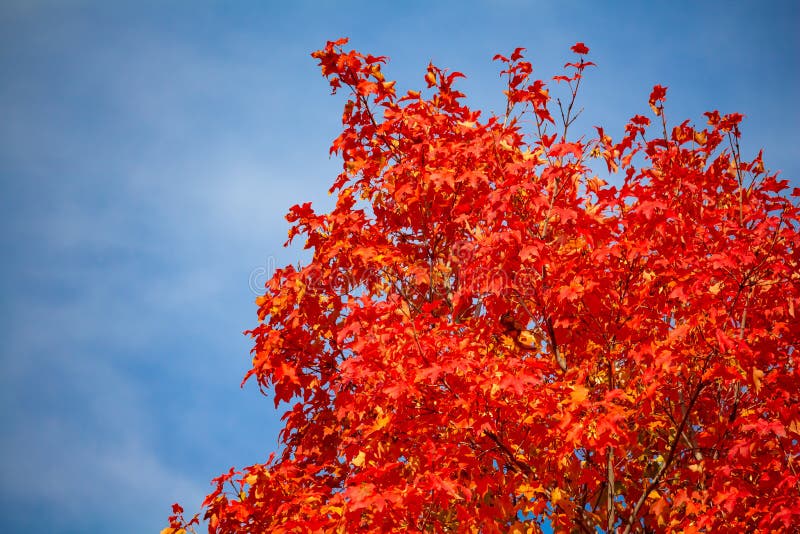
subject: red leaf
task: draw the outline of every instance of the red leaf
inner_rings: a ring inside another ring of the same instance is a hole
[[[584,55],[589,53],[589,49],[583,42],[579,42],[574,45],[571,48],[572,51],[578,54]]]
[[[651,93],[649,100],[649,104],[651,108],[657,116],[660,116],[663,105],[661,104],[665,101],[667,88],[660,85],[655,85]]]
[[[562,157],[569,154],[573,155],[576,160],[580,160],[582,156],[582,147],[576,143],[559,143],[552,146],[549,151],[549,155],[553,157]]]
[[[516,61],[522,58],[523,56],[522,52],[524,52],[526,48],[521,47],[517,47],[513,52],[511,56],[511,61]]]

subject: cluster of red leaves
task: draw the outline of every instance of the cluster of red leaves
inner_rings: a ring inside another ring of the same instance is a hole
[[[386,59],[344,50],[341,39],[314,53],[333,89],[348,89],[342,131],[330,150],[343,158],[344,167],[330,191],[338,197],[332,213],[319,215],[307,204],[290,209],[290,240],[301,235],[314,257],[307,266],[277,270],[260,299],[250,378],[287,405],[281,451],[265,463],[221,476],[203,505],[210,532],[538,532],[545,519],[558,531],[735,532],[781,530],[800,523],[799,466],[800,412],[798,354],[800,291],[800,219],[785,182],[764,171],[762,160],[742,161],[738,147],[740,115],[707,114],[707,127],[698,130],[687,121],[669,130],[664,115],[665,88],[655,87],[649,101],[660,123],[635,115],[616,143],[599,127],[597,140],[570,140],[574,99],[586,67],[586,45],[572,46],[579,59],[566,65],[567,75],[554,77],[568,86],[572,101],[554,105],[545,82],[531,79],[532,68],[518,48],[510,58],[496,55],[507,81],[508,113],[482,121],[452,85],[460,75],[429,66],[425,78],[432,95],[411,90],[399,97],[381,71]],[[611,186],[592,171],[593,162],[604,163],[619,185]]]

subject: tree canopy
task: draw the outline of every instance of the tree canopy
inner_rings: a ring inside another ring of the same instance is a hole
[[[665,87],[654,86],[643,115],[634,115],[616,141],[600,126],[592,140],[573,134],[580,85],[592,64],[583,42],[571,47],[574,57],[552,81],[535,80],[521,49],[493,58],[499,63],[508,107],[502,116],[486,116],[468,106],[456,86],[462,74],[428,66],[423,88],[402,93],[382,73],[387,58],[357,53],[341,38],[313,54],[334,91],[347,91],[341,132],[330,148],[344,163],[330,190],[337,202],[330,213],[318,214],[309,203],[291,207],[289,241],[301,239],[313,255],[307,265],[278,269],[259,298],[249,379],[286,408],[279,449],[265,462],[221,475],[203,504],[209,532],[540,532],[544,523],[561,532],[773,532],[800,524],[798,318],[800,311],[800,191],[767,170],[760,154],[744,161],[739,149],[741,115],[707,112],[702,125],[667,122]],[[176,504],[168,533],[196,526]],[[567,95],[562,100],[550,97],[554,85]]]

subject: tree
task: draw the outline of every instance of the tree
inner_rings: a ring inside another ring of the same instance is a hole
[[[314,53],[333,90],[347,89],[342,131],[330,150],[343,158],[343,170],[330,188],[337,202],[330,214],[317,214],[309,203],[291,207],[289,241],[301,237],[314,256],[306,266],[278,269],[257,301],[259,324],[249,332],[255,343],[249,379],[286,406],[280,451],[266,462],[222,475],[203,504],[210,532],[539,532],[544,521],[560,532],[716,532],[775,531],[800,525],[798,323],[800,254],[798,190],[764,169],[762,155],[744,162],[739,147],[741,115],[709,112],[703,129],[686,121],[670,128],[665,116],[666,88],[655,86],[649,100],[652,116],[634,115],[616,142],[600,127],[594,140],[575,139],[570,131],[589,50],[582,42],[571,47],[576,56],[554,80],[568,95],[555,103],[518,48],[510,57],[496,56],[506,85],[507,113],[482,120],[453,86],[461,74],[429,66],[424,77],[428,89],[399,95],[381,71],[387,59],[346,50],[343,38]],[[167,532],[188,526],[178,505]]]

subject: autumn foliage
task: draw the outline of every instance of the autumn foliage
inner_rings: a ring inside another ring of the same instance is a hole
[[[249,378],[286,409],[280,449],[265,462],[221,475],[203,505],[209,532],[541,532],[541,524],[571,532],[764,532],[789,530],[800,524],[800,394],[800,276],[799,191],[766,170],[761,155],[745,162],[739,149],[741,115],[708,112],[702,125],[668,123],[665,111],[666,89],[657,85],[616,141],[601,127],[592,140],[573,135],[581,82],[591,66],[583,42],[571,47],[575,58],[550,83],[534,79],[520,48],[508,57],[497,55],[508,104],[504,115],[486,117],[468,107],[455,84],[462,74],[429,66],[421,90],[400,93],[381,71],[387,59],[346,50],[344,38],[313,54],[334,91],[347,92],[342,129],[330,151],[343,159],[343,170],[334,181],[335,209],[320,215],[308,204],[291,207],[289,241],[300,239],[314,254],[308,265],[277,270],[257,302],[259,323],[249,332],[255,344]],[[177,506],[170,529],[190,528]]]

